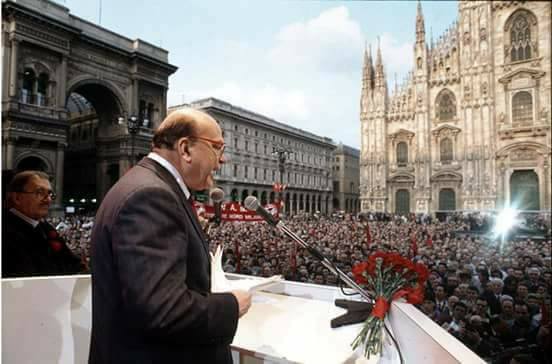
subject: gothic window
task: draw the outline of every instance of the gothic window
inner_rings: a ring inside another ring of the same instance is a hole
[[[26,103],[31,103],[31,97],[33,93],[34,86],[36,79],[35,73],[32,69],[28,68],[27,67],[24,71],[23,80],[23,86],[21,92],[21,102]]]
[[[408,147],[406,143],[407,142],[399,142],[396,147],[397,161],[398,166],[405,166],[408,162]]]
[[[512,102],[512,109],[513,121],[517,123],[528,123],[532,122],[533,117],[532,116],[533,107],[532,102],[532,97],[530,93],[526,91],[521,91],[516,93],[513,97]]]
[[[451,140],[452,139],[446,138],[440,141],[440,159],[442,163],[446,164],[451,162],[453,158],[453,144]]]
[[[519,10],[513,14],[505,24],[505,32],[504,37],[510,43],[506,45],[506,57],[511,62],[524,61],[536,57],[538,52],[536,40],[538,39],[537,34],[537,21],[535,16],[526,10]]]
[[[454,94],[450,90],[444,89],[446,90],[441,91],[437,98],[436,108],[437,110],[437,119],[441,122],[445,122],[453,120],[456,115],[456,102]]]
[[[531,37],[529,25],[526,18],[521,14],[519,14],[514,21],[510,32],[511,46],[511,62],[519,61],[531,58]]]

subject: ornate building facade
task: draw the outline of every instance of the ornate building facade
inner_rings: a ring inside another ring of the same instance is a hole
[[[550,209],[551,205],[551,73],[551,3],[535,1],[460,1],[458,20],[436,41],[427,42],[422,7],[418,2],[415,30],[416,39],[413,49],[414,66],[403,84],[390,92],[379,46],[374,64],[370,50],[364,53],[361,105],[361,211],[416,212],[431,212],[443,210],[497,209],[507,205],[526,210]]]
[[[355,213],[360,211],[360,204],[359,185],[360,181],[359,170],[359,162],[360,150],[339,143],[333,153],[333,164],[332,168],[333,176],[333,206],[334,210],[340,210]]]
[[[70,14],[69,8],[47,0],[4,0],[2,5],[2,168],[4,175],[27,169],[41,170],[50,175],[57,195],[53,208],[58,211],[71,199],[100,201],[111,185],[132,165],[139,155],[149,152],[153,130],[165,117],[168,77],[178,69],[168,63],[168,51],[138,39],[132,40]],[[131,118],[136,121],[137,128],[129,128],[127,121]]]
[[[226,144],[224,155],[226,161],[215,176],[218,186],[225,191],[225,200],[243,202],[248,195],[255,195],[262,204],[275,202],[281,198],[284,202],[284,211],[291,216],[300,212],[311,213],[319,212],[328,213],[332,211],[332,178],[331,171],[334,145],[331,139],[319,136],[290,126],[256,113],[215,98],[207,98],[186,104],[169,107],[168,113],[183,107],[191,107],[205,111],[214,117],[221,127]]]

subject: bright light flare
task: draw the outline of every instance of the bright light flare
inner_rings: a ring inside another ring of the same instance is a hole
[[[514,209],[509,207],[504,209],[496,216],[496,220],[495,225],[493,231],[496,236],[505,236],[511,228],[515,226],[517,222],[517,211]]]

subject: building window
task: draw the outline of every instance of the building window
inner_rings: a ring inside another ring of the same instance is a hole
[[[38,78],[37,81],[37,97],[36,104],[40,106],[44,106],[47,105],[47,100],[46,100],[48,84],[49,82],[49,76],[45,73],[41,73]]]
[[[257,153],[258,153],[258,143],[255,143],[254,146],[254,152]]]
[[[237,151],[238,147],[238,138],[234,138],[234,147]]]
[[[521,91],[516,93],[513,97],[512,102],[512,113],[514,122],[519,123],[526,124],[532,122],[532,107],[533,109],[532,101],[532,97],[530,93],[526,91]]]
[[[447,164],[451,162],[453,158],[453,144],[451,139],[447,138],[444,139],[440,141],[440,159],[442,163]]]
[[[245,144],[245,151],[247,152],[249,148],[248,147],[248,142],[246,139]]]
[[[406,143],[407,142],[399,142],[396,147],[396,154],[397,162],[398,166],[406,166],[408,162],[408,147]]]
[[[272,181],[276,181],[276,175],[275,170],[272,170]]]
[[[235,131],[238,131],[238,125],[235,125],[234,128]]]
[[[237,177],[238,175],[238,165],[234,165],[233,173],[233,177]]]
[[[454,94],[450,91],[446,89],[442,90],[437,98],[437,103],[436,107],[437,111],[437,117],[440,122],[444,122],[451,121],[456,115],[456,104]]]
[[[263,180],[265,180],[266,182],[267,178],[267,169],[264,169],[263,174]]]
[[[248,166],[246,166],[248,165],[244,166],[244,178],[247,179],[248,177]]]
[[[258,169],[256,166],[254,169],[254,179],[256,180],[258,177]]]
[[[531,58],[531,33],[530,29],[529,24],[524,14],[520,13],[514,18],[510,32],[511,49],[510,52],[511,60],[512,62],[525,60]]]
[[[249,132],[248,128],[245,128],[245,134],[248,135],[249,133]]]
[[[35,73],[32,69],[28,68],[24,70],[23,83],[22,89],[21,92],[21,100],[19,100],[23,103],[31,103],[31,100],[36,79]]]
[[[264,145],[264,153],[266,156],[267,152],[267,145]]]

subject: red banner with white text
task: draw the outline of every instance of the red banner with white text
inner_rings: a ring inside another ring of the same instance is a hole
[[[256,214],[256,212],[247,210],[245,207],[241,206],[239,202],[225,202],[221,204],[221,221],[264,221],[262,217]],[[205,204],[194,200],[194,205],[199,216],[209,219],[214,216],[214,206]],[[263,207],[274,216],[279,219],[279,212],[276,204],[267,204]]]

